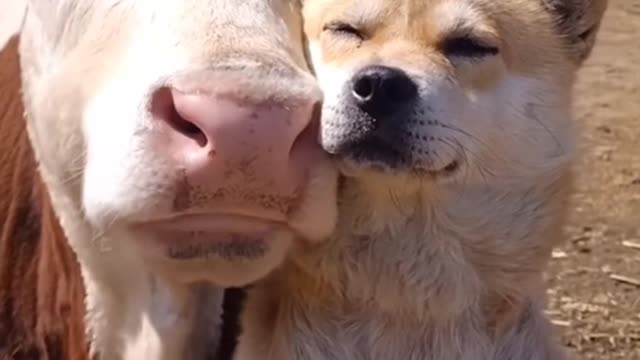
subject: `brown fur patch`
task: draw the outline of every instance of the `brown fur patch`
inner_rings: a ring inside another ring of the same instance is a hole
[[[0,359],[14,359],[81,360],[88,359],[88,344],[85,336],[84,317],[84,290],[79,265],[65,238],[52,207],[46,190],[40,178],[26,131],[20,94],[20,85],[17,49],[18,38],[14,37],[0,53],[0,132],[3,137],[0,143]]]

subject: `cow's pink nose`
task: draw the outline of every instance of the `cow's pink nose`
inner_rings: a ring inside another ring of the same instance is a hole
[[[168,88],[162,88],[155,92],[152,101],[152,112],[154,119],[162,122],[164,128],[159,151],[176,162],[179,168],[183,169],[190,184],[210,195],[221,189],[242,189],[245,197],[254,194],[279,194],[283,197],[292,196],[304,185],[306,170],[322,150],[317,142],[317,123],[312,120],[316,103],[312,101],[291,106],[272,102],[255,103],[235,95],[231,92],[201,93],[184,93]]]

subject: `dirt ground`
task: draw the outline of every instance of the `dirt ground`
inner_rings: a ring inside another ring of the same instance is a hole
[[[555,252],[550,272],[550,315],[562,334],[566,345],[575,351],[578,359],[619,360],[640,360],[640,0],[610,0],[610,5],[594,52],[581,74],[576,95],[576,115],[583,128],[582,157],[578,167],[578,192],[575,196],[571,223],[568,227],[569,240],[565,246]]]

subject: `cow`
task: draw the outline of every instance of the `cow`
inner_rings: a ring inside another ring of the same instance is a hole
[[[318,143],[320,91],[307,66],[298,0],[179,0],[157,1],[111,0],[28,0],[19,36],[11,38],[0,60],[2,71],[0,125],[3,135],[0,173],[2,222],[0,281],[0,358],[86,359],[210,359],[221,346],[221,317],[224,288],[244,286],[268,274],[282,262],[289,248],[300,241],[315,242],[328,237],[336,223],[336,169]]]
[[[17,51],[18,39],[14,35],[0,53],[0,131],[5,137],[0,144],[0,215],[0,260],[0,359],[87,359],[87,344],[83,327],[84,309],[84,290],[77,261],[65,239],[52,207],[46,189],[36,173],[36,166],[26,133],[25,124],[21,119],[23,111],[19,90],[19,72]]]

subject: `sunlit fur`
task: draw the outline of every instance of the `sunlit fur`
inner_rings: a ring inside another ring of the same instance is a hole
[[[379,64],[401,68],[418,84],[419,99],[406,121],[406,142],[414,155],[412,168],[377,167],[339,154],[335,158],[344,174],[340,184],[338,228],[328,242],[315,246],[299,247],[288,263],[251,291],[243,322],[244,329],[236,360],[283,359],[557,360],[566,358],[557,337],[543,313],[546,292],[542,276],[552,248],[563,240],[562,231],[572,185],[571,166],[575,156],[576,127],[571,116],[572,89],[577,71],[591,52],[607,0],[544,1],[540,0],[370,0],[366,5],[356,0],[305,0],[303,11],[310,58],[326,98],[323,109],[323,134],[341,131],[352,119],[346,109],[345,83],[364,65]],[[472,35],[500,49],[498,55],[472,58],[446,56],[438,45],[449,36]],[[336,20],[360,30],[363,38],[347,33],[333,33],[322,28]],[[434,175],[425,169],[438,169],[454,160],[459,163],[456,173]],[[335,137],[323,137],[323,144],[330,147]]]

